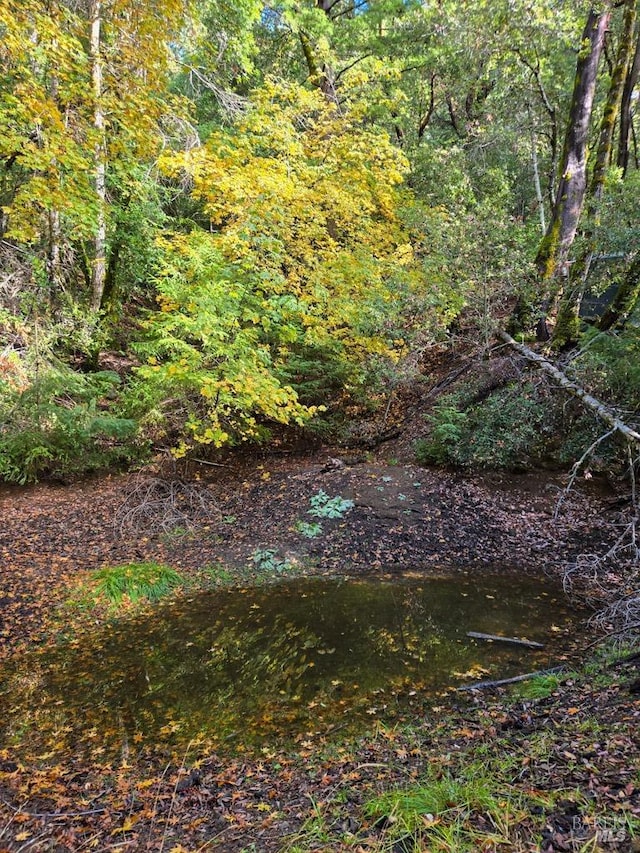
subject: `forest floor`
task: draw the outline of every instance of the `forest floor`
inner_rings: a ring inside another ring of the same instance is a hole
[[[311,747],[302,743],[284,753],[232,759],[208,754],[168,760],[149,754],[112,763],[73,756],[63,763],[21,760],[10,745],[0,745],[0,851],[242,851],[337,851],[490,850],[494,851],[640,850],[640,706],[637,657],[617,664],[603,658],[584,673],[563,675],[538,699],[503,691],[478,692],[470,702],[448,701],[411,725],[391,728],[373,724],[367,735]],[[51,644],[61,602],[96,568],[135,561],[158,560],[195,577],[205,564],[239,568],[243,583],[250,583],[256,570],[255,551],[271,550],[300,573],[363,574],[482,572],[495,567],[557,578],[579,553],[601,551],[616,533],[616,494],[590,480],[567,494],[554,515],[567,478],[546,473],[477,476],[420,468],[411,461],[411,428],[370,454],[336,448],[300,453],[283,445],[259,457],[236,453],[219,466],[201,465],[181,487],[171,487],[166,465],[140,473],[103,476],[66,485],[49,484],[0,490],[0,655],[11,659],[25,649]],[[310,539],[300,533],[300,522],[312,523],[311,500],[320,492],[354,502],[344,517],[322,521],[322,534]],[[382,793],[408,787],[424,791],[421,805],[385,801]],[[583,646],[595,639],[584,631]]]

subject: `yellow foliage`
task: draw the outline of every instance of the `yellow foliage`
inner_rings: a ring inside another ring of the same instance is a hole
[[[204,147],[184,154],[164,153],[158,162],[163,171],[173,177],[186,174],[211,223],[217,245],[230,262],[243,264],[263,275],[265,294],[284,293],[298,297],[299,321],[306,332],[306,342],[317,346],[337,335],[349,349],[380,352],[385,349],[379,338],[359,334],[358,326],[367,303],[386,298],[386,281],[396,265],[409,266],[413,260],[411,248],[397,218],[398,190],[408,166],[404,158],[382,131],[361,126],[316,91],[270,81],[255,95],[253,105],[231,132],[215,132]],[[256,315],[246,315],[245,319],[258,323]]]

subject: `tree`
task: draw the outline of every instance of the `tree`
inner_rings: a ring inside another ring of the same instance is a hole
[[[392,281],[411,287],[412,251],[397,215],[398,191],[407,164],[382,132],[361,126],[355,117],[346,116],[320,92],[271,81],[253,95],[250,107],[234,126],[211,135],[206,145],[181,154],[165,153],[159,165],[169,177],[188,181],[201,211],[186,233],[168,234],[163,245],[163,264],[157,282],[159,311],[147,320],[148,337],[141,348],[149,360],[138,373],[163,408],[176,406],[188,428],[180,452],[196,444],[220,444],[261,437],[270,422],[306,422],[330,390],[361,382],[366,355],[391,356],[401,342],[394,342]]]
[[[577,62],[575,78],[562,158],[559,184],[554,207],[547,231],[538,251],[536,262],[543,288],[547,290],[545,297],[548,306],[557,298],[561,278],[566,272],[569,251],[575,237],[583,206],[587,184],[587,149],[592,110],[596,87],[598,67],[611,12],[608,7],[601,11],[592,7],[587,18]]]
[[[601,118],[594,166],[588,191],[585,237],[586,245],[580,258],[572,264],[567,279],[567,284],[559,306],[553,338],[555,346],[566,346],[577,342],[580,330],[579,311],[595,249],[593,238],[593,227],[597,226],[606,177],[612,160],[614,133],[618,120],[625,82],[627,76],[635,38],[636,20],[636,0],[626,0],[624,7],[623,25],[611,74],[609,87]]]
[[[182,0],[165,0],[152,6],[136,4],[129,0],[87,0],[69,5],[59,0],[0,0],[0,26],[5,34],[0,47],[3,71],[0,77],[0,159],[3,171],[3,232],[18,248],[25,245],[36,262],[40,255],[48,258],[48,296],[55,302],[62,290],[79,295],[94,313],[101,307],[106,279],[112,197],[108,198],[109,172],[116,171],[120,178],[139,161],[157,154],[162,144],[161,122],[166,115],[180,109],[168,91],[171,58],[167,41],[179,31],[184,15]]]

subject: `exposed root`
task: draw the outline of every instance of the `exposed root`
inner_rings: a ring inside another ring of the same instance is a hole
[[[220,513],[218,505],[204,484],[185,481],[177,478],[168,479],[140,474],[127,492],[124,502],[117,510],[114,521],[115,526],[120,535],[170,533],[178,530],[191,531],[205,524]]]

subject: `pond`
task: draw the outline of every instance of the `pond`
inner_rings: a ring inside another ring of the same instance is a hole
[[[417,716],[442,701],[439,694],[481,678],[500,678],[557,664],[569,647],[580,616],[571,610],[559,589],[550,589],[548,582],[510,577],[459,577],[444,579],[361,580],[299,579],[268,586],[208,592],[157,607],[151,614],[120,621],[48,651],[9,662],[0,672],[0,735],[15,754],[54,758],[69,752],[108,756],[165,747],[179,749],[194,741],[227,754],[252,749],[265,751],[294,742],[329,737],[334,731],[360,731],[377,719],[388,725]],[[544,650],[469,639],[468,630],[545,642]]]

